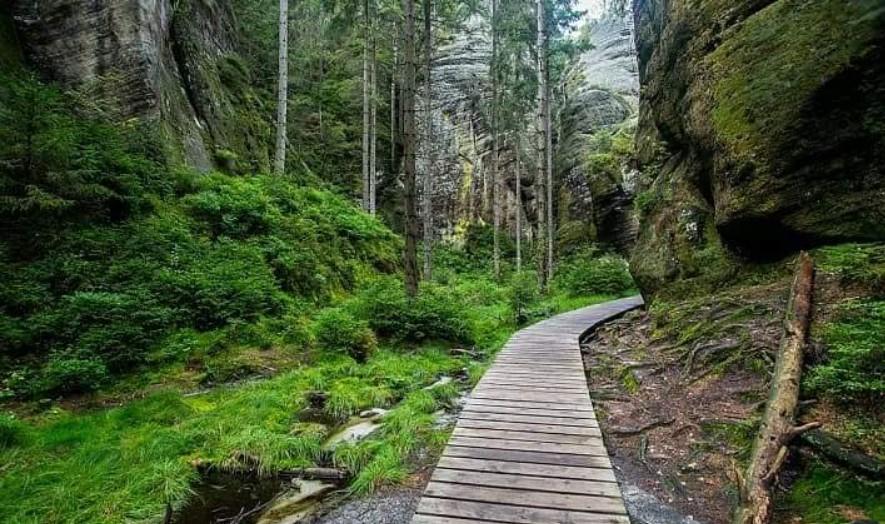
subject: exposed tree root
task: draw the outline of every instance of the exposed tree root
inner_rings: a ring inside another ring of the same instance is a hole
[[[813,261],[807,253],[803,252],[799,255],[784,324],[784,331],[771,385],[771,392],[755,443],[752,458],[742,483],[741,502],[734,520],[734,524],[765,524],[770,521],[772,511],[771,490],[779,470],[787,456],[789,443],[801,433],[819,427],[819,423],[815,422],[795,427],[795,413],[797,408],[804,349],[810,319],[814,272]]]

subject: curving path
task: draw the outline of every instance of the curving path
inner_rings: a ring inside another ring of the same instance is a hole
[[[492,365],[473,390],[413,517],[412,524],[514,523],[629,524],[619,488],[614,477],[588,392],[579,345],[579,337],[597,325],[641,305],[641,297],[631,297],[584,308],[556,316],[517,332],[500,351]]]

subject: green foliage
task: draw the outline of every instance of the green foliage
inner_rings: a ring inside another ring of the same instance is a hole
[[[134,129],[112,126],[98,120],[74,116],[70,101],[57,89],[44,85],[28,74],[0,74],[0,97],[4,102],[0,107],[0,222],[15,235],[27,235],[36,224],[50,225],[61,216],[118,219],[127,215],[144,203],[145,190],[161,188],[158,165],[134,153],[127,136]]]
[[[885,396],[885,325],[885,300],[857,300],[841,306],[836,319],[823,328],[823,341],[826,347],[826,362],[813,367],[804,382],[808,392],[843,401],[864,400],[871,402],[880,402]]]
[[[868,482],[833,468],[817,460],[811,463],[783,497],[785,507],[799,516],[803,522],[813,522],[817,524],[843,524],[848,521],[869,519],[873,521],[885,521],[885,496],[880,482]]]
[[[9,448],[23,444],[25,441],[27,429],[25,424],[10,414],[4,413],[0,413],[0,449]]]
[[[534,307],[538,300],[540,295],[538,285],[537,276],[532,272],[522,271],[513,275],[510,285],[510,302],[514,317],[517,325],[522,325],[529,319],[529,310]]]
[[[635,286],[628,271],[626,262],[619,257],[612,255],[601,255],[594,249],[589,249],[584,251],[577,253],[562,261],[557,269],[552,285],[557,289],[574,296],[580,296],[604,294],[623,296]]]
[[[351,313],[339,308],[332,308],[322,311],[318,316],[316,322],[316,332],[317,340],[321,347],[335,351],[342,351],[359,362],[364,362],[369,355],[376,349],[377,342],[374,334],[366,321],[356,319]]]
[[[38,381],[34,386],[35,393],[59,394],[67,394],[85,392],[95,390],[107,380],[108,372],[104,363],[96,358],[82,358],[57,354],[51,356],[48,363],[42,370]]]
[[[819,270],[837,275],[843,283],[848,284],[861,285],[869,288],[874,293],[885,294],[885,243],[873,243],[871,244],[842,244],[822,247],[813,252],[816,265]]]
[[[396,341],[416,343],[428,340],[444,340],[454,342],[470,342],[471,338],[463,312],[463,308],[447,288],[431,283],[424,283],[417,298],[411,299],[407,296],[400,281],[390,278],[376,280],[361,292],[355,304],[355,308],[361,318],[367,319],[370,326],[379,335]]]

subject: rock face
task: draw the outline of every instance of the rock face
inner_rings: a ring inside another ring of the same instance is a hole
[[[642,171],[639,202],[643,217],[631,269],[643,289],[652,292],[675,280],[696,278],[721,281],[737,263],[780,257],[803,247],[854,240],[880,240],[885,238],[885,63],[885,2],[878,0],[747,0],[736,1],[634,0],[642,94],[637,142]]]
[[[86,91],[102,110],[121,118],[138,117],[157,123],[173,160],[208,170],[218,159],[230,157],[232,151],[258,164],[267,163],[267,153],[256,138],[269,126],[258,119],[242,117],[252,111],[248,94],[248,73],[236,53],[236,33],[227,3],[202,0],[110,0],[99,2],[84,0],[13,0],[11,9],[26,59],[46,78],[68,87]]]
[[[620,129],[627,133],[635,123],[639,94],[638,70],[633,42],[632,12],[611,10],[600,19],[592,22],[589,27],[591,48],[582,54],[566,74],[563,86],[564,99],[559,114],[560,126],[556,151],[556,172],[569,205],[560,210],[560,221],[565,227],[561,232],[567,232],[569,222],[576,220],[591,223],[598,240],[612,245],[626,254],[631,249],[638,224],[633,209],[632,167],[628,158],[613,158],[615,165],[609,170],[588,169],[588,154],[595,152],[594,141],[598,141],[598,133],[607,135]]]

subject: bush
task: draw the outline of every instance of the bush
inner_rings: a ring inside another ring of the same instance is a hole
[[[515,273],[510,284],[510,302],[514,317],[517,325],[521,325],[528,321],[529,315],[528,311],[536,304],[539,298],[539,291],[536,273],[523,271],[524,272]]]
[[[8,448],[22,444],[26,436],[26,426],[20,421],[10,414],[0,413],[0,449]]]
[[[364,362],[369,355],[376,349],[377,343],[375,335],[365,321],[356,319],[353,315],[341,308],[330,308],[323,311],[317,316],[315,329],[317,341],[322,348],[330,350],[343,351],[359,362]]]
[[[854,400],[881,401],[885,395],[885,329],[885,300],[866,300],[856,302],[844,307],[834,322],[823,328],[823,341],[826,347],[826,361],[812,368],[805,381],[805,385],[809,393],[822,395],[837,400],[849,401]]]
[[[573,296],[600,295],[622,295],[634,287],[634,283],[628,271],[626,262],[622,258],[611,255],[599,255],[596,251],[591,249],[574,255],[562,262],[558,268],[553,283],[554,287]]]
[[[380,336],[399,341],[417,343],[427,340],[444,340],[459,343],[467,343],[472,342],[462,305],[458,304],[447,288],[428,283],[423,284],[418,297],[413,300],[408,298],[400,282],[394,279],[379,279],[362,292],[357,302],[358,316],[367,320],[371,328]]]
[[[108,372],[106,367],[102,361],[96,358],[85,358],[73,356],[53,355],[42,371],[34,392],[41,394],[58,394],[62,395],[87,392],[95,390],[103,384],[107,378]]]
[[[156,336],[172,319],[172,310],[159,305],[152,296],[142,293],[135,294],[92,291],[79,291],[61,298],[55,307],[33,317],[32,321],[41,339],[47,342],[47,349],[72,349],[91,359],[96,359],[112,370],[124,370],[144,361],[147,351],[154,342]]]

